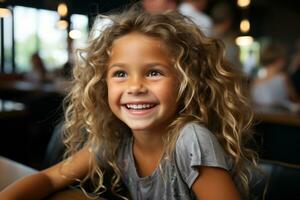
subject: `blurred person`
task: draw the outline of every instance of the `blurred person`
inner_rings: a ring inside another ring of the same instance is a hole
[[[30,60],[31,64],[31,71],[25,74],[25,79],[26,79],[33,82],[43,82],[47,80],[47,71],[46,69],[43,61],[39,55],[38,52],[33,53]]]
[[[181,0],[141,0],[137,6],[137,7],[141,7],[145,12],[153,14],[158,14],[167,11],[172,11],[176,10],[178,5]],[[94,38],[99,36],[105,28],[112,25],[112,21],[110,19],[104,18],[96,18],[96,20],[94,23],[94,32],[91,34],[94,34],[90,37]]]
[[[68,58],[67,62],[63,65],[63,66],[61,70],[61,74],[64,79],[69,80],[72,78],[72,72],[74,64],[74,56],[73,39],[69,37],[67,39]]]
[[[142,0],[142,5],[145,11],[151,13],[160,13],[169,10],[176,10],[179,0]]]
[[[212,31],[213,23],[211,17],[204,12],[207,6],[207,0],[183,0],[183,2],[179,5],[178,10],[180,13],[190,18],[194,23],[198,25],[201,30],[207,35],[205,36],[210,36]]]
[[[231,7],[228,3],[224,2],[223,2],[216,4],[212,9],[211,14],[214,24],[212,36],[220,39],[224,42],[225,46],[225,58],[232,64],[237,67],[241,67],[242,65],[240,61],[240,51],[239,47],[235,42],[236,36],[237,38],[237,34],[233,29],[233,11]]]
[[[296,50],[291,59],[291,62],[289,67],[290,73],[290,75],[291,81],[298,95],[300,95],[300,37],[296,42]]]
[[[285,50],[283,46],[279,44],[275,43],[271,43],[265,47],[262,51],[260,60],[262,67],[258,73],[257,77],[253,81],[251,88],[251,96],[253,101],[256,105],[263,106],[277,106],[284,107],[293,111],[298,111],[299,107],[298,98],[287,74],[284,70],[286,63]]]

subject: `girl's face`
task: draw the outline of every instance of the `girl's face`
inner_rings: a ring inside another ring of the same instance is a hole
[[[109,105],[113,113],[121,120],[129,126],[133,133],[142,132],[162,133],[169,124],[175,113],[177,108],[176,102],[179,84],[176,78],[175,71],[168,52],[164,44],[159,40],[139,33],[133,32],[115,40],[112,46],[111,55],[108,65],[107,81],[108,89],[108,99]]]

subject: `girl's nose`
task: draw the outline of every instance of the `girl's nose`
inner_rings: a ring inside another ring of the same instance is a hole
[[[146,89],[144,81],[140,78],[136,77],[137,78],[131,78],[128,83],[127,93],[130,94],[136,95],[145,94],[147,91],[147,87]]]

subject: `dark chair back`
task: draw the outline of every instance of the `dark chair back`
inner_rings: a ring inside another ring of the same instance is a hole
[[[61,123],[57,124],[54,130],[47,146],[46,152],[43,163],[43,168],[47,168],[59,162],[63,159],[63,156],[65,151],[65,147],[62,140],[62,128],[63,122],[59,122]]]
[[[259,165],[260,169],[268,176],[267,185],[266,196],[265,200],[300,200],[300,165],[294,165],[276,161],[262,160]]]

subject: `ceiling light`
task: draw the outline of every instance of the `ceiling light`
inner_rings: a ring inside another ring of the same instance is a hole
[[[60,3],[58,6],[57,11],[59,15],[59,16],[63,17],[67,16],[68,12],[68,8],[66,4],[64,3]]]
[[[69,32],[69,36],[70,38],[75,40],[76,39],[80,39],[82,35],[82,33],[78,30],[72,30]]]
[[[251,1],[252,0],[238,0],[237,2],[238,6],[244,8],[244,7],[248,7],[250,5]]]
[[[69,24],[67,20],[61,20],[63,19],[59,20],[56,24],[57,28],[60,29],[67,29],[67,28]]]
[[[3,18],[11,16],[11,11],[9,9],[5,8],[0,8],[0,17]]]
[[[246,33],[249,32],[250,28],[250,23],[248,19],[243,19],[240,24],[240,30],[242,33]]]

